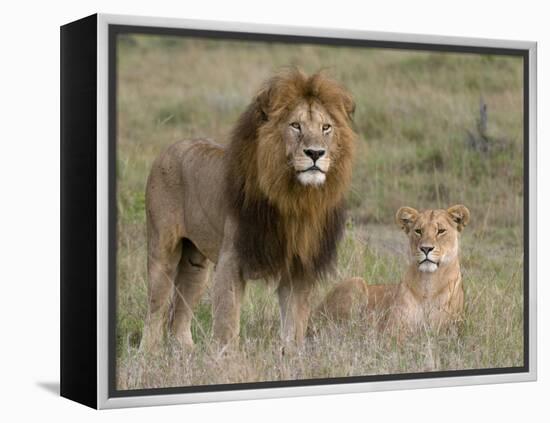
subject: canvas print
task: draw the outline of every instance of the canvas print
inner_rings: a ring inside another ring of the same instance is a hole
[[[251,383],[350,380],[391,375],[449,375],[466,371],[507,371],[524,366],[524,236],[525,203],[524,180],[524,58],[520,55],[423,48],[391,48],[295,40],[285,41],[192,34],[154,34],[128,31],[115,36],[116,130],[116,247],[114,335],[115,388],[124,391],[160,388],[234,386]]]

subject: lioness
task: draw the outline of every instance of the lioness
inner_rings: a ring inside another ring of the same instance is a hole
[[[468,223],[470,216],[469,210],[463,205],[456,205],[446,209],[418,211],[409,207],[401,207],[396,214],[396,221],[409,238],[410,263],[400,284],[389,284],[367,285],[362,278],[351,278],[340,283],[333,288],[318,307],[312,320],[327,317],[335,321],[350,319],[352,310],[357,307],[363,311],[373,311],[384,318],[380,320],[382,327],[404,334],[425,325],[437,330],[460,318],[463,309],[464,295],[459,262],[459,234]]]
[[[146,192],[146,206],[148,249],[148,310],[142,340],[142,348],[155,348],[168,324],[168,311],[172,303],[172,331],[183,346],[192,346],[191,325],[192,313],[204,290],[210,263],[216,263],[212,296],[214,337],[224,345],[238,337],[241,300],[247,280],[263,278],[277,279],[283,342],[301,344],[308,321],[310,294],[317,279],[329,269],[335,258],[336,245],[344,225],[344,196],[350,184],[355,135],[351,125],[354,103],[352,97],[341,85],[319,73],[308,76],[295,68],[271,78],[253,99],[236,124],[227,148],[206,140],[184,141],[171,146],[156,159],[149,175]]]

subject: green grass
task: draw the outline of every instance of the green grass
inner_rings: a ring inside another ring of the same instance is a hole
[[[117,385],[123,389],[425,371],[517,366],[523,363],[523,196],[522,63],[520,58],[498,56],[256,43],[153,36],[125,36],[119,40],[117,201],[118,213],[117,300]],[[337,273],[320,287],[317,298],[329,289],[332,283],[349,276],[361,276],[371,283],[398,283],[405,266],[406,239],[392,221],[398,207],[435,208],[462,202],[469,207],[473,218],[462,239],[462,265],[466,295],[464,324],[457,333],[440,334],[422,333],[398,347],[360,320],[339,328],[328,328],[308,343],[303,354],[280,355],[278,308],[273,286],[259,282],[249,283],[241,317],[241,343],[238,350],[220,357],[211,341],[210,292],[206,294],[197,311],[192,332],[197,345],[193,352],[181,351],[174,342],[154,358],[136,351],[146,311],[146,242],[144,204],[145,183],[151,163],[164,147],[183,138],[207,137],[226,144],[231,127],[262,82],[281,67],[295,64],[309,73],[323,68],[352,91],[357,104],[354,125],[359,136],[352,188],[348,196],[349,219],[345,237],[340,246]],[[482,152],[467,146],[467,132],[476,133],[480,101],[487,103],[489,152]]]

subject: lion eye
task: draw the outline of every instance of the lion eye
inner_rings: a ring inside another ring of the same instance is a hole
[[[301,129],[301,127],[299,123],[297,122],[293,122],[289,125],[294,129],[300,131]]]
[[[322,127],[322,131],[325,132],[329,132],[331,129],[331,125],[329,124],[324,124]]]
[[[440,228],[442,229],[438,229],[437,234],[440,235],[444,234],[446,231],[446,229]]]
[[[416,229],[415,232],[417,235],[422,235],[422,230],[420,229]]]

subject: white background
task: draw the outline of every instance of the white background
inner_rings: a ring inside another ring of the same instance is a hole
[[[368,1],[299,2],[295,0],[232,0],[216,3],[210,0],[172,2],[161,0],[123,1],[82,1],[4,2],[2,6],[0,77],[0,178],[1,188],[0,293],[0,419],[7,422],[28,420],[69,421],[179,420],[184,421],[310,421],[328,422],[365,421],[500,421],[550,421],[550,371],[548,365],[548,298],[548,248],[542,240],[550,236],[548,223],[549,197],[544,195],[550,179],[549,152],[545,143],[550,131],[548,120],[549,101],[550,57],[547,49],[550,44],[549,15],[542,1],[493,2],[476,0],[444,1]],[[311,26],[539,41],[538,71],[539,161],[538,281],[539,293],[539,382],[530,383],[361,394],[133,409],[97,412],[58,397],[56,393],[59,376],[59,48],[59,25],[96,12]]]

